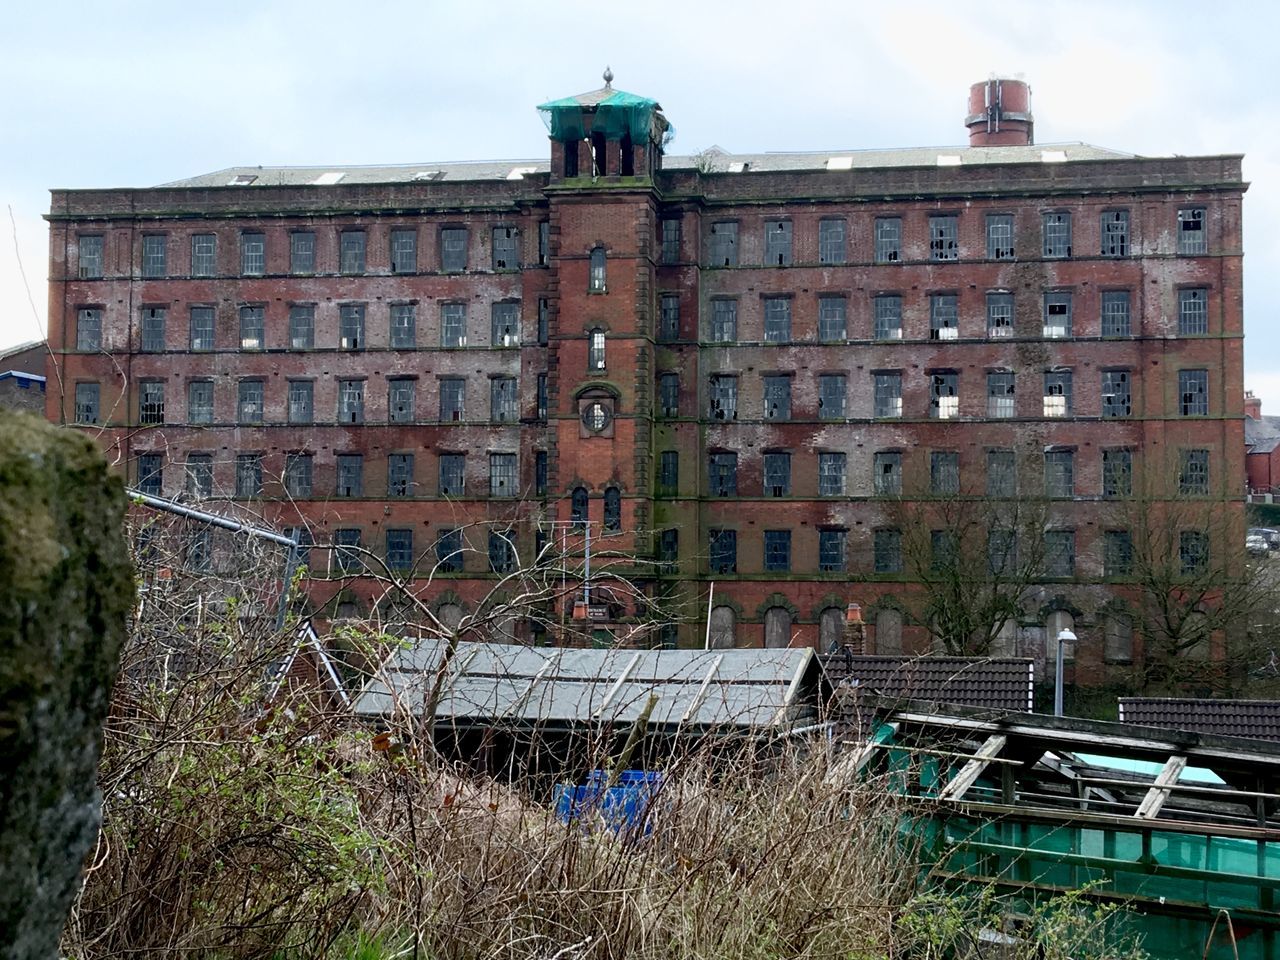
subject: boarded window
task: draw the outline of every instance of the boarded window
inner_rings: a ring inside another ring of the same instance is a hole
[[[844,621],[844,611],[837,607],[828,607],[822,610],[819,619],[819,642],[821,651],[836,652],[841,646],[843,641]]]
[[[894,609],[884,609],[877,612],[874,623],[874,639],[875,653],[879,655],[896,655],[902,653],[902,631],[903,621],[902,614]]]
[[[765,614],[764,623],[764,644],[766,648],[785,648],[790,646],[792,635],[792,615],[786,608],[775,606],[768,609]]]
[[[727,606],[715,606],[711,612],[709,622],[709,645],[711,649],[732,649],[736,644],[736,616],[734,610]]]

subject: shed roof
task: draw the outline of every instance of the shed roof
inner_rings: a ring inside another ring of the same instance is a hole
[[[638,720],[651,695],[657,699],[649,719],[650,726],[665,727],[757,729],[786,727],[797,721],[810,722],[817,716],[821,672],[814,652],[808,649],[672,650],[546,648],[461,641],[447,665],[436,717],[458,726],[477,726],[534,724],[567,727]],[[386,716],[401,711],[419,714],[448,645],[431,637],[393,655],[355,700],[355,713],[368,716]]]
[[[955,704],[1006,712],[1022,712],[1033,710],[1034,682],[1034,662],[1026,658],[851,656],[833,654],[822,657],[823,665],[832,682],[856,685],[860,691],[872,692],[883,698],[916,700]]]
[[[1280,701],[1270,700],[1187,699],[1127,697],[1119,699],[1119,718],[1121,722],[1223,736],[1240,737],[1280,742]]]

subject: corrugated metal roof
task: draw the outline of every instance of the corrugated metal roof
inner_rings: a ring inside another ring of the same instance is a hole
[[[946,146],[873,150],[834,150],[803,152],[730,153],[717,148],[698,155],[663,157],[664,170],[685,170],[710,166],[712,172],[743,173],[813,170],[845,171],[863,169],[925,166],[955,166],[1134,159],[1133,155],[1082,143],[991,147]],[[349,166],[336,165],[267,167],[257,166],[232,167],[158,185],[164,188],[188,188],[323,185],[316,182],[338,174],[342,185],[428,181],[475,181],[512,179],[516,169],[538,174],[550,172],[549,160],[516,159],[469,162],[431,162],[393,165]]]
[[[766,728],[811,721],[816,717],[820,672],[815,654],[809,649],[703,650],[656,650],[552,648],[460,642],[449,664],[435,716],[462,725],[537,723],[562,726],[635,721],[653,694],[658,699],[648,721],[655,726]],[[355,713],[383,717],[402,711],[418,714],[435,677],[446,644],[438,639],[424,639],[394,655],[356,699]]]
[[[1280,742],[1280,700],[1225,700],[1127,697],[1119,699],[1119,717],[1121,722],[1214,735],[1247,738]]]

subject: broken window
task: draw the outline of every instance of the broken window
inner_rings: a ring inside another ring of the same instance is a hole
[[[987,373],[987,394],[988,398],[987,415],[991,418],[1010,418],[1016,416],[1015,397],[1015,374],[1006,370]]]
[[[847,454],[843,452],[818,452],[818,491],[820,496],[844,496],[846,489]]]
[[[359,571],[362,566],[361,548],[362,532],[359,528],[341,528],[334,531],[334,546],[333,557],[335,566],[339,572],[349,573]]]
[[[819,221],[819,263],[826,265],[843,264],[846,260],[846,223],[844,219],[825,218]]]
[[[465,455],[460,453],[441,453],[438,459],[438,492],[440,496],[463,496],[465,489]]]
[[[763,378],[764,382],[763,400],[764,404],[764,418],[774,420],[789,420],[791,416],[791,377],[784,375],[767,375]]]
[[[959,493],[959,453],[955,451],[933,451],[930,455],[930,492],[935,495],[954,495]]]
[[[930,394],[930,417],[940,419],[949,419],[958,417],[958,373],[951,371],[934,371],[929,374]]]
[[[464,272],[467,268],[468,254],[468,231],[464,228],[451,228],[447,227],[440,230],[440,244],[441,270],[446,273],[455,272]]]
[[[931,530],[930,535],[930,568],[934,570],[943,570],[956,561],[956,540],[954,532],[945,530]]]
[[[1063,338],[1072,336],[1072,297],[1069,291],[1055,291],[1044,294],[1044,308],[1043,337],[1048,338]]]
[[[881,451],[874,454],[873,463],[873,491],[878,496],[896,496],[902,493],[902,453],[897,451]]]
[[[819,530],[818,559],[818,568],[820,572],[843,572],[846,568],[846,550],[847,530],[835,528],[824,528]],[[843,621],[842,614],[838,619],[842,627]],[[836,614],[842,613],[837,609]]]
[[[547,298],[539,298],[537,309],[537,341],[539,345],[546,345],[549,340],[549,302]]]
[[[1102,337],[1130,337],[1130,293],[1126,291],[1104,291],[1102,295],[1102,316],[1101,321]]]
[[[730,299],[717,299],[712,301],[712,342],[733,342],[737,340],[737,301]]]
[[[659,495],[665,495],[669,496],[677,494],[679,481],[679,452],[674,450],[669,450],[660,452],[657,479],[657,491]]]
[[[588,291],[594,293],[605,293],[607,288],[607,260],[604,248],[597,246],[590,251],[589,260],[589,280]]]
[[[1068,578],[1074,576],[1075,556],[1075,530],[1046,530],[1045,535],[1045,553],[1044,564],[1045,576],[1053,578]]]
[[[664,372],[659,374],[658,383],[659,415],[663,417],[675,417],[679,415],[679,375],[674,372]]]
[[[1043,415],[1047,417],[1063,417],[1070,416],[1072,412],[1072,370],[1053,370],[1044,372]]]
[[[340,233],[340,272],[344,274],[364,274],[366,267],[366,235],[363,230],[357,231],[344,231]]]
[[[213,398],[213,380],[193,380],[188,382],[187,389],[188,412],[187,421],[191,424],[208,424],[213,422],[214,411]]]
[[[1014,302],[1012,293],[1002,292],[991,292],[986,295],[988,337],[993,338],[1011,337],[1014,332]]]
[[[241,272],[242,276],[261,276],[265,274],[265,234],[254,232],[247,232],[240,235]]]
[[[548,266],[550,262],[550,221],[544,220],[539,222],[538,227],[538,266]]]
[[[734,221],[722,221],[711,224],[709,248],[709,267],[736,267],[738,263],[738,223]]]
[[[1074,449],[1053,449],[1045,451],[1044,460],[1045,496],[1058,498],[1074,497]]]
[[[675,528],[661,530],[657,558],[660,565],[660,573],[673,574],[678,572],[678,552],[679,530]]]
[[[199,498],[207,498],[213,496],[213,461],[212,454],[204,453],[189,453],[186,462],[186,477],[185,490],[189,495]]]
[[[167,310],[163,307],[143,307],[141,313],[141,340],[140,347],[142,352],[164,352],[166,345],[166,328]]]
[[[1202,287],[1192,289],[1179,289],[1178,294],[1178,335],[1203,335],[1209,333],[1207,297],[1207,290]]]
[[[588,359],[588,370],[593,371],[603,371],[606,367],[606,336],[604,331],[598,327],[589,332]]]
[[[498,302],[491,305],[491,345],[501,347],[514,347],[519,345],[519,304],[512,302]]]
[[[260,454],[254,453],[236,455],[236,496],[242,498],[261,497],[263,487],[262,474],[262,458]]]
[[[363,495],[363,475],[364,459],[362,454],[340,454],[336,456],[337,473],[336,496],[341,497],[359,497]]]
[[[87,235],[78,237],[78,275],[80,279],[98,279],[103,276],[104,268],[104,237],[96,235]]]
[[[879,295],[874,298],[874,337],[879,340],[901,339],[903,334],[902,329],[902,300],[900,295]]]
[[[518,244],[518,232],[516,228],[509,226],[493,227],[492,234],[492,266],[495,271],[510,270],[515,270],[519,268]]]
[[[713,420],[725,421],[737,419],[738,378],[734,375],[712,375],[709,382],[710,406],[710,415]]]
[[[845,296],[819,296],[818,301],[818,329],[819,339],[823,342],[839,342],[846,339],[847,331],[846,327],[847,303]]]
[[[240,334],[239,341],[241,350],[260,350],[264,348],[265,307],[260,306],[240,306],[239,311]]]
[[[1101,256],[1110,258],[1125,257],[1129,255],[1130,238],[1129,231],[1129,210],[1116,210],[1114,211],[1104,211],[1101,215]]]
[[[775,265],[782,266],[792,265],[792,223],[788,220],[766,220],[764,225],[765,231],[765,254],[764,265],[769,266]]]
[[[442,303],[441,308],[441,346],[446,348],[455,347],[462,347],[466,345],[466,303]]]
[[[413,349],[416,344],[416,307],[412,304],[392,304],[389,309],[390,330],[389,335],[391,349]]]
[[[191,351],[208,351],[214,349],[215,315],[214,308],[206,306],[192,306],[189,312],[189,342]]]
[[[1208,410],[1207,388],[1208,384],[1208,370],[1182,370],[1178,372],[1179,408],[1180,416],[1207,416]]]
[[[710,573],[736,573],[737,544],[736,531],[712,528],[708,531],[709,541],[708,547],[709,569]]]
[[[678,263],[680,259],[682,224],[681,219],[677,217],[668,217],[662,219],[661,252],[662,263],[669,265]]]
[[[763,454],[763,466],[764,496],[779,497],[789,496],[791,492],[791,454],[787,452],[773,452]]]
[[[996,528],[987,530],[987,559],[989,572],[996,575],[1009,574],[1013,573],[1017,565],[1017,536],[1015,531],[1009,529]]]
[[[191,277],[214,277],[216,273],[216,234],[196,234],[191,237]]]
[[[365,381],[361,379],[345,379],[338,381],[338,423],[364,423],[364,409]]]
[[[305,350],[314,348],[314,305],[291,305],[289,309],[289,328],[290,348],[296,350]]]
[[[240,424],[262,424],[264,415],[264,381],[257,379],[244,379],[239,381],[238,388],[237,419]]]
[[[95,307],[79,309],[77,315],[76,338],[76,349],[83,351],[93,351],[100,350],[102,345],[102,309]]]
[[[314,274],[316,267],[316,254],[315,233],[308,231],[296,231],[290,233],[290,270],[292,274],[303,275]]]
[[[617,487],[609,486],[605,491],[603,501],[603,531],[608,532],[620,532],[622,527],[621,522],[621,494]]]
[[[953,294],[933,294],[930,298],[930,333],[931,339],[950,340],[958,338],[958,309],[957,296]]]
[[[441,378],[439,382],[440,400],[440,421],[444,423],[461,422],[464,416],[465,382],[464,378]]]
[[[900,530],[891,528],[875,529],[873,536],[873,558],[874,572],[878,574],[889,574],[902,572],[903,567],[902,552],[902,536]]]
[[[935,215],[929,217],[930,243],[930,259],[936,261],[949,261],[958,259],[958,218],[954,215]]]
[[[733,452],[709,453],[708,468],[709,494],[714,497],[730,497],[737,496],[737,454]]]
[[[443,573],[461,572],[463,568],[463,547],[462,530],[454,528],[446,528],[438,531],[435,547],[437,564],[436,571]]]
[[[167,270],[167,235],[144,235],[142,239],[142,253],[141,274],[142,278],[162,278],[166,276]]]
[[[288,421],[292,424],[309,424],[313,422],[314,416],[314,383],[309,380],[290,380],[288,384]]]
[[[414,464],[414,455],[410,453],[393,453],[388,456],[388,471],[387,492],[389,497],[402,498],[411,496],[413,486]]]
[[[388,421],[394,423],[410,423],[416,419],[415,403],[416,381],[412,378],[388,378]]]
[[[490,497],[514,497],[518,491],[517,464],[517,455],[513,453],[489,453]]]
[[[819,393],[818,402],[818,410],[819,418],[825,420],[834,420],[843,419],[846,415],[846,374],[821,374],[818,378]]]
[[[142,380],[139,385],[139,423],[145,425],[163,424],[165,420],[165,385],[163,381],[157,380]]]
[[[902,373],[895,372],[882,372],[873,374],[874,398],[874,416],[878,418],[900,418],[903,414],[902,391]]]
[[[679,294],[670,293],[661,295],[660,304],[658,335],[658,339],[668,341],[677,339],[679,335],[680,305]]]
[[[789,297],[765,297],[764,302],[764,336],[765,342],[774,343],[789,343],[791,339],[791,301]]]
[[[538,449],[535,453],[535,496],[546,496],[548,487],[548,451]]]
[[[1104,497],[1111,498],[1130,496],[1132,492],[1132,451],[1127,449],[1107,449],[1102,452],[1102,492]]]
[[[1133,650],[1134,628],[1132,619],[1122,614],[1114,612],[1103,614],[1104,660],[1110,663],[1131,663],[1133,658]],[[1108,531],[1109,534],[1123,531]],[[1117,574],[1107,574],[1112,577]]]
[[[291,497],[300,498],[308,498],[312,495],[313,481],[313,458],[311,454],[305,453],[292,453],[285,456],[284,484],[286,493]]]
[[[1071,256],[1071,214],[1063,212],[1047,213],[1043,215],[1043,257],[1048,258],[1067,258]]]
[[[409,274],[417,272],[417,229],[392,229],[390,236],[390,249],[391,271],[395,274]]]
[[[90,383],[76,383],[75,388],[75,422],[79,424],[98,424],[100,415],[100,385],[95,382]]]
[[[570,502],[570,522],[576,524],[587,524],[589,520],[589,496],[585,487],[575,487],[571,493]]]
[[[986,219],[986,236],[987,258],[993,260],[1014,260],[1014,219],[1012,215],[1004,214],[987,214]]]
[[[548,384],[548,374],[544,372],[538,372],[536,382],[535,417],[540,422],[545,422],[548,418],[549,407]]]
[[[517,380],[513,377],[493,377],[491,381],[491,421],[497,423],[511,423],[518,421],[518,409]]]
[[[1126,370],[1103,370],[1101,374],[1102,396],[1102,417],[1128,417],[1132,412],[1130,378],[1130,373]]]
[[[997,497],[1004,498],[1016,496],[1017,478],[1016,462],[1014,451],[1009,449],[989,449],[987,453],[986,492],[987,497]]]
[[[137,468],[136,473],[138,490],[142,493],[159,497],[162,493],[162,468],[163,458],[161,453],[140,453],[137,457]]]
[[[386,555],[386,563],[389,569],[401,572],[410,570],[414,564],[413,535],[412,529],[406,528],[389,528],[385,531]]]
[[[365,304],[342,304],[339,309],[340,327],[340,334],[339,347],[345,350],[362,350],[365,346]]]
[[[1202,531],[1188,530],[1180,532],[1179,541],[1179,555],[1182,575],[1192,575],[1202,572],[1208,567],[1210,556],[1210,545],[1208,535]]]
[[[1185,255],[1197,255],[1207,253],[1207,236],[1205,228],[1205,208],[1201,207],[1181,208],[1177,213],[1178,230],[1177,253]]]
[[[897,217],[877,217],[874,223],[875,251],[875,262],[880,264],[901,262],[901,219]]]
[[[791,530],[764,530],[763,535],[763,545],[764,549],[763,568],[766,572],[789,572],[791,567]]]
[[[1206,496],[1209,492],[1209,449],[1185,449],[1180,451],[1179,493],[1183,495],[1198,496]]]

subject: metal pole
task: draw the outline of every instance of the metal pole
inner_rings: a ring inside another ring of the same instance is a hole
[[[1057,640],[1055,676],[1054,709],[1054,715],[1059,717],[1063,716],[1063,665],[1064,661],[1063,650],[1063,633],[1059,633]]]
[[[583,596],[584,602],[589,608],[590,604],[590,551],[591,547],[590,532],[590,519],[584,521],[585,541],[585,556],[584,575]]]
[[[710,630],[711,626],[710,621],[715,584],[713,580],[710,585],[707,610],[707,621],[705,630],[704,649],[710,649]]]

